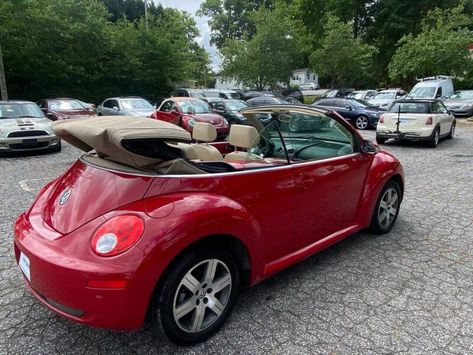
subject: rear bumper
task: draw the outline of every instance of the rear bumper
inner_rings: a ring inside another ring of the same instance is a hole
[[[435,130],[431,129],[427,131],[412,131],[400,132],[385,130],[381,130],[376,132],[376,138],[389,139],[403,140],[416,141],[428,141],[432,139]]]
[[[80,233],[74,232],[69,235],[50,240],[40,235],[47,233],[48,228],[43,222],[39,223],[35,220],[33,224],[26,215],[22,214],[15,223],[14,244],[16,261],[19,262],[21,252],[29,259],[31,281],[24,276],[25,282],[32,293],[42,304],[64,317],[76,322],[96,327],[120,330],[133,330],[139,328],[143,323],[147,305],[139,286],[134,280],[135,267],[118,260],[105,260],[99,257],[88,257],[78,252],[82,256],[75,256],[76,249],[71,242],[72,238],[87,239],[87,245],[90,249],[87,236],[92,229],[88,228]],[[87,285],[90,280],[106,281],[125,280],[125,285],[120,288],[92,288]],[[52,230],[51,233],[58,233]]]

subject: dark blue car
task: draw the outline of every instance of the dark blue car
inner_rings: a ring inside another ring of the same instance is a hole
[[[356,127],[357,129],[364,130],[370,128],[370,127],[375,128],[380,117],[384,112],[386,111],[370,105],[367,101],[355,99],[346,99],[329,98],[318,100],[311,105],[329,110],[335,111]]]

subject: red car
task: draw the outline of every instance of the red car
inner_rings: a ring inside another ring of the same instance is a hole
[[[217,140],[222,140],[226,138],[229,132],[229,125],[227,120],[223,117],[213,112],[207,103],[202,100],[188,97],[174,97],[163,101],[155,113],[151,115],[151,118],[158,119],[166,122],[170,122],[179,126],[191,133],[195,122],[206,122],[212,124],[217,129]]]
[[[387,233],[392,229],[399,212],[404,186],[403,170],[399,160],[364,138],[338,115],[314,108],[292,105],[278,105],[241,110],[250,125],[232,125],[228,143],[234,149],[223,157],[210,143],[217,130],[208,123],[195,123],[193,134],[198,143],[192,143],[189,132],[166,122],[129,117],[104,117],[80,121],[57,122],[52,125],[57,135],[87,152],[62,175],[41,190],[30,208],[17,219],[14,230],[15,254],[27,286],[40,302],[68,319],[92,326],[131,331],[141,326],[148,311],[157,330],[162,328],[169,339],[180,344],[196,343],[209,337],[221,327],[231,310],[240,286],[250,286],[360,230],[368,229],[377,234]],[[271,120],[265,126],[256,118],[260,114],[271,115]]]
[[[67,98],[56,98],[54,99],[46,99],[40,100],[37,104],[44,113],[46,117],[53,121],[60,120],[75,118],[88,118],[96,115],[96,114],[91,106],[86,108],[81,101],[75,99]]]

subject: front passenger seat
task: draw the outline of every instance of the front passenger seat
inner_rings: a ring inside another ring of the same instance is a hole
[[[236,148],[250,149],[258,145],[260,140],[258,131],[252,126],[242,125],[237,125],[235,124],[230,126],[229,143],[235,147],[235,151],[226,155],[225,157],[225,161],[239,161],[246,162],[259,161],[264,162],[264,159],[258,155],[247,152],[242,151],[238,151]]]
[[[198,159],[205,161],[223,161],[223,158],[221,154],[218,149],[213,146],[207,143],[215,140],[217,136],[217,132],[215,127],[212,124],[203,122],[196,122],[193,128],[192,135],[193,139],[197,141],[197,143],[191,144],[192,147],[197,156]],[[198,143],[203,142],[205,143]]]

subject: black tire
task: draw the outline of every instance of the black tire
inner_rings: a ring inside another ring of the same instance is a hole
[[[377,144],[386,144],[384,143],[388,140],[386,138],[378,137],[377,135],[376,140]]]
[[[436,148],[439,142],[440,138],[440,128],[436,128],[432,135],[432,136],[428,142],[427,143],[428,147],[435,148]]]
[[[384,234],[389,232],[393,227],[397,219],[399,212],[400,206],[402,199],[402,191],[400,186],[398,182],[391,180],[384,187],[379,196],[372,216],[371,223],[369,229],[371,233],[378,234]],[[392,215],[392,210],[386,212],[389,216],[390,220],[386,220],[386,224],[382,216],[382,209],[381,204],[386,202],[385,200],[387,196],[385,195],[390,191],[394,191],[397,195],[397,202],[396,202],[394,215]]]
[[[97,116],[103,116],[103,114],[102,113],[98,113]]]
[[[370,124],[368,117],[364,116],[365,115],[361,115],[355,118],[355,127],[360,130],[366,130],[369,128]]]
[[[153,298],[151,306],[151,315],[154,329],[163,331],[169,340],[179,345],[189,345],[201,342],[216,333],[222,326],[230,313],[235,301],[238,292],[240,275],[237,262],[231,254],[221,249],[195,249],[179,258],[168,273],[161,287]],[[204,277],[210,260],[218,260],[215,274],[224,272],[220,279],[231,277],[229,289],[226,285],[221,291],[215,292],[205,284]],[[205,326],[204,321],[200,322],[203,329],[199,331],[185,330],[184,326],[191,328],[198,313],[198,309],[204,308],[202,319],[207,319],[210,323]],[[180,299],[181,307],[184,303],[193,305],[187,313],[176,321],[174,313],[177,309],[177,303]],[[199,283],[195,293],[182,284],[185,276],[189,277],[190,272]],[[211,310],[212,298],[218,299],[223,308],[219,316]],[[202,280],[197,276],[201,273]]]
[[[455,132],[456,124],[457,123],[453,122],[449,133],[447,137],[447,139],[453,139],[454,137]]]
[[[50,149],[51,152],[60,152],[62,147],[61,142],[59,142],[58,145],[53,148]]]

